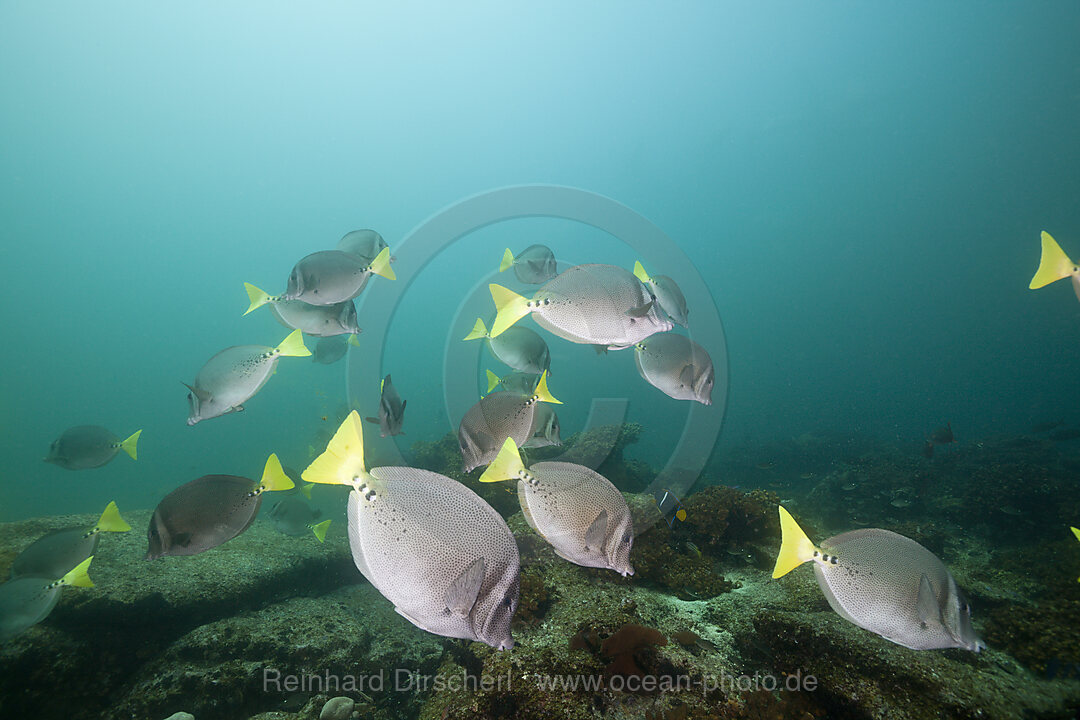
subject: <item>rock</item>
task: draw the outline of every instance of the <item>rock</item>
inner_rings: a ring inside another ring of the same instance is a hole
[[[318,720],[349,720],[353,710],[354,702],[352,698],[340,696],[331,699],[324,705]]]
[[[165,719],[168,720],[195,720],[195,717],[189,713],[183,712],[177,712]]]

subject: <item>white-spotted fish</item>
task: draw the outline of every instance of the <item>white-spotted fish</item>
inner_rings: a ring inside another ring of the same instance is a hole
[[[645,285],[656,300],[664,312],[674,323],[684,327],[688,327],[688,309],[685,297],[681,290],[672,278],[662,275],[649,276],[640,262],[635,262],[634,275]]]
[[[133,459],[137,459],[137,443],[142,431],[138,430],[127,438],[122,440],[103,427],[88,425],[72,427],[64,431],[61,436],[50,445],[49,453],[43,460],[69,470],[92,469],[109,463],[121,449]]]
[[[115,502],[110,502],[94,526],[90,528],[83,527],[67,528],[51,532],[37,539],[16,556],[11,566],[11,578],[28,577],[53,578],[62,577],[86,559],[95,554],[101,532],[127,532],[131,530],[130,525],[122,519]]]
[[[542,337],[530,328],[516,326],[508,328],[497,337],[491,337],[482,319],[478,318],[469,334],[464,337],[465,341],[482,338],[486,338],[489,349],[497,359],[518,372],[533,374],[539,374],[549,369],[550,362],[550,354],[548,346]]]
[[[510,249],[506,247],[499,269],[501,273],[513,267],[515,275],[520,282],[527,284],[542,284],[555,277],[557,273],[555,256],[549,247],[539,244],[533,244],[515,256]]]
[[[93,558],[91,555],[69,572],[61,577],[22,577],[0,584],[0,642],[17,635],[46,618],[51,612],[59,600],[63,586],[95,587],[86,572]]]
[[[622,494],[605,477],[585,466],[563,462],[539,462],[526,469],[514,440],[509,437],[496,458],[480,478],[480,482],[496,482],[508,479],[517,479],[518,499],[527,523],[546,540],[560,557],[582,566],[612,569],[624,576],[634,573],[629,557],[634,533],[629,508]]]
[[[232,346],[214,355],[199,372],[193,385],[184,384],[188,389],[189,410],[188,425],[194,425],[201,421],[233,412],[243,410],[243,404],[256,394],[274,373],[278,360],[282,357],[305,357],[311,354],[304,344],[300,330],[294,330],[275,348],[258,345]]]
[[[507,437],[511,437],[520,445],[524,444],[534,435],[536,427],[536,406],[540,402],[561,404],[548,391],[545,372],[541,377],[531,395],[506,392],[488,394],[470,408],[461,420],[458,431],[459,447],[462,453],[464,470],[468,472],[479,466],[489,463],[496,457]]]
[[[361,420],[354,410],[345,420],[324,451],[301,475],[306,482],[349,485],[348,512],[349,541],[355,565],[377,590],[393,604],[397,612],[419,628],[438,635],[480,641],[500,650],[513,647],[510,625],[518,603],[520,562],[515,539],[501,516],[470,489],[456,481],[433,472],[407,467],[365,467]]]
[[[693,400],[710,406],[715,376],[712,360],[707,351],[689,338],[673,333],[658,333],[636,344],[634,354],[635,364],[642,378],[667,395],[678,400]]]
[[[333,305],[348,301],[360,294],[373,273],[392,280],[396,277],[390,265],[389,248],[384,248],[373,260],[368,261],[356,255],[339,250],[321,251],[306,256],[296,264],[290,274],[286,291],[278,296],[263,295],[252,297],[248,313],[264,304],[280,302],[286,300],[298,300],[313,305]]]
[[[539,325],[555,335],[574,343],[596,345],[617,349],[629,347],[655,333],[671,330],[674,324],[662,312],[646,288],[631,272],[616,266],[600,264],[587,264],[571,267],[539,288],[532,298],[526,298],[502,286],[491,284],[489,288],[498,312],[490,332],[491,337],[497,337],[521,318],[530,314]]]
[[[939,558],[914,540],[884,529],[864,528],[836,535],[815,546],[784,507],[779,506],[782,541],[772,576],[777,579],[805,562],[812,561],[818,584],[833,610],[847,620],[902,646],[918,650],[958,647],[977,652],[985,646],[972,629],[969,606],[951,574]]]
[[[264,491],[288,490],[294,487],[293,481],[286,476],[276,455],[271,454],[266,462],[261,480],[257,483],[247,478],[230,475],[207,475],[187,483],[175,489],[159,502],[150,521],[147,534],[149,544],[146,559],[154,559],[166,556],[185,556],[197,554],[218,546],[244,532],[257,516]]]

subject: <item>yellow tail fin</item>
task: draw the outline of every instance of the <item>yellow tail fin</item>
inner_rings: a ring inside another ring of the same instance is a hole
[[[372,262],[370,268],[373,273],[390,280],[396,280],[396,275],[391,267],[390,260],[390,251],[389,247],[384,247],[378,254]]]
[[[304,344],[301,330],[297,329],[288,335],[276,348],[277,353],[286,357],[306,357],[312,354]]]
[[[512,252],[509,248],[506,248],[503,255],[500,265],[499,272],[503,272],[508,269],[513,265],[514,259]]]
[[[332,521],[333,520],[329,519],[311,526],[313,532],[320,543],[324,542],[327,530]]]
[[[1071,530],[1079,542],[1080,540],[1080,529],[1073,527],[1070,526],[1070,530]]]
[[[271,454],[267,459],[259,486],[262,490],[271,491],[280,491],[292,489],[294,485],[293,481],[286,475],[276,454]]]
[[[249,307],[244,313],[245,316],[265,304],[271,301],[271,296],[267,293],[259,288],[249,283],[244,283],[245,288],[249,297],[250,303]]]
[[[552,395],[548,389],[546,380],[547,374],[546,369],[541,375],[533,394],[541,401],[556,404],[563,404]]]
[[[773,578],[779,578],[803,563],[812,559],[817,550],[795,520],[783,506],[779,506],[782,535],[782,541],[772,575]]]
[[[1042,250],[1039,268],[1029,285],[1029,289],[1038,289],[1077,272],[1078,268],[1064,252],[1050,234],[1044,231],[1041,236],[1042,242]]]
[[[490,332],[489,337],[495,338],[531,311],[526,298],[506,288],[496,284],[489,284],[490,291],[497,310],[497,315]]]
[[[356,333],[352,333],[347,342],[352,345],[359,347],[360,345]]]
[[[487,483],[519,478],[525,470],[518,448],[513,438],[508,437],[495,459],[488,467],[478,480]]]
[[[499,377],[496,374],[489,370],[486,370],[486,375],[488,383],[487,393],[491,393],[498,385],[501,381]]]
[[[364,464],[364,456],[362,424],[358,414],[354,409],[344,421],[328,444],[326,451],[317,457],[302,474],[302,479],[310,483],[354,485],[357,479],[369,477]]]
[[[88,568],[94,556],[91,555],[64,576],[59,582],[64,585],[79,587],[95,587],[88,574]]]
[[[142,431],[141,428],[126,439],[121,442],[120,446],[133,460],[137,460],[137,443]]]
[[[644,269],[640,261],[635,261],[633,273],[642,283],[647,283],[651,281],[651,279]]]
[[[477,318],[473,328],[462,340],[465,341],[486,337],[488,334],[487,329],[482,319]]]
[[[306,483],[300,486],[300,492],[304,495],[306,499],[310,501],[312,499],[311,492],[311,488],[313,487],[313,483]]]
[[[131,526],[127,522],[122,519],[115,501],[111,501],[107,506],[96,524],[95,529],[99,531],[110,532],[127,532],[131,530]]]

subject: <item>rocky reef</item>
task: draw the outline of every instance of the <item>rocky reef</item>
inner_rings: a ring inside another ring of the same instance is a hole
[[[196,557],[144,561],[147,512],[123,512],[135,531],[103,536],[90,571],[96,588],[65,588],[59,605],[45,621],[0,646],[0,716],[160,720],[184,711],[198,720],[309,720],[339,717],[440,720],[472,718],[647,718],[661,720],[732,718],[1046,719],[1072,717],[1080,706],[1080,582],[1080,546],[1067,530],[1069,502],[1050,508],[1048,497],[1067,494],[1077,461],[1056,445],[1008,440],[958,447],[932,460],[863,442],[852,452],[835,451],[830,462],[812,440],[794,446],[771,467],[712,468],[683,503],[687,519],[666,521],[650,496],[626,492],[637,527],[631,577],[570,564],[558,557],[521,517],[510,483],[483,486],[461,471],[456,441],[451,437],[413,447],[415,463],[453,476],[496,500],[517,540],[522,559],[521,599],[513,630],[517,645],[510,651],[429,635],[403,620],[353,567],[342,523],[334,522],[325,544],[279,534],[261,518],[241,537]],[[975,625],[989,647],[979,654],[958,650],[916,652],[899,646],[844,621],[829,609],[808,566],[775,581],[769,574],[778,539],[776,505],[782,500],[815,539],[865,524],[894,529],[922,542],[945,560],[975,606]],[[633,484],[654,471],[624,454],[630,431],[575,439],[557,452],[608,448],[606,472]],[[21,548],[50,529],[93,524],[95,516],[44,518],[0,525],[0,577]],[[967,488],[974,476],[989,489],[982,495]],[[798,473],[800,451],[815,470]],[[739,481],[740,489],[716,484],[716,477]]]

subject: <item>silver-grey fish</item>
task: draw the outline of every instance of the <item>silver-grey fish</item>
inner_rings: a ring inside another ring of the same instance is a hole
[[[537,384],[540,378],[540,374],[517,372],[512,372],[500,378],[489,369],[486,372],[488,383],[487,393],[499,390],[523,394],[530,394]]]
[[[47,617],[58,602],[63,586],[94,587],[86,571],[94,556],[90,556],[69,572],[59,578],[22,577],[0,584],[0,642],[19,634]]]
[[[531,395],[503,392],[486,395],[466,412],[459,425],[458,435],[465,473],[490,462],[496,457],[507,437],[512,437],[520,446],[535,434],[536,408],[539,402],[559,403],[547,389],[546,374],[542,374],[537,386]]]
[[[645,339],[635,345],[634,357],[636,366],[642,378],[672,398],[683,400],[694,400],[706,405],[710,405],[715,376],[712,360],[707,351],[689,338],[673,333],[659,333]]]
[[[539,334],[529,328],[515,326],[507,329],[497,337],[491,337],[482,319],[478,318],[469,334],[462,339],[466,341],[486,337],[489,349],[496,358],[516,371],[538,375],[549,369],[550,361],[550,353],[547,344]]]
[[[563,339],[580,344],[603,345],[615,350],[629,347],[655,333],[669,331],[674,325],[662,312],[643,284],[629,271],[612,265],[586,264],[571,267],[545,284],[529,299],[497,284],[488,285],[498,312],[490,333],[493,338],[500,335],[522,317],[531,313],[537,324]]]
[[[318,510],[312,508],[305,502],[297,497],[287,497],[276,503],[268,514],[267,518],[277,531],[289,536],[300,537],[312,532],[321,543],[324,539],[326,530],[331,520],[317,522],[322,513]]]
[[[539,244],[533,244],[515,256],[508,247],[505,251],[500,266],[500,273],[512,267],[517,278],[520,282],[528,284],[543,284],[557,275],[556,262],[554,255],[550,248]]]
[[[527,523],[546,540],[560,557],[582,566],[612,569],[624,576],[632,575],[634,571],[629,559],[633,538],[633,523],[628,506],[622,494],[605,477],[585,466],[563,462],[539,462],[525,469],[518,448],[512,438],[508,438],[498,456],[480,478],[481,482],[494,482],[516,478],[519,502]]]
[[[685,297],[681,290],[672,278],[664,275],[649,276],[644,269],[640,262],[635,262],[634,275],[645,285],[662,309],[673,322],[683,327],[688,327],[688,309]]]
[[[311,354],[304,344],[300,330],[294,330],[275,348],[258,345],[232,346],[214,355],[199,372],[193,385],[183,384],[188,387],[189,412],[188,425],[194,425],[201,421],[243,409],[243,404],[257,393],[273,374],[280,357],[303,357]]]
[[[526,448],[541,447],[555,445],[561,445],[560,426],[558,417],[552,406],[546,403],[537,403],[532,435],[521,447]]]
[[[357,316],[354,302],[350,300],[332,305],[313,305],[297,300],[284,300],[270,304],[272,315],[283,325],[292,329],[298,329],[311,336],[318,337],[328,337],[346,334],[357,334],[362,332],[357,323]]]
[[[372,273],[391,279],[396,278],[389,264],[389,248],[384,248],[375,259],[369,262],[356,255],[338,250],[316,252],[305,257],[295,265],[289,277],[284,298],[304,301],[316,305],[328,305],[348,301],[361,293]]]
[[[456,480],[428,471],[404,467],[378,467],[365,470],[361,421],[355,411],[348,416],[324,452],[302,474],[304,481],[352,486],[348,499],[349,539],[355,565],[380,593],[393,603],[397,612],[421,629],[439,635],[480,641],[498,649],[510,649],[514,643],[509,627],[518,603],[520,562],[516,542],[502,517],[476,494]]]
[[[149,523],[147,560],[165,556],[180,556],[195,555],[220,545],[245,531],[254,520],[261,505],[263,492],[290,489],[294,484],[284,473],[275,454],[268,458],[260,483],[234,475],[208,475],[189,482],[175,489],[159,502]]]
[[[127,438],[122,440],[101,426],[77,426],[65,430],[60,437],[51,444],[49,452],[44,461],[71,470],[91,469],[105,465],[115,457],[119,450],[123,450],[133,459],[137,459],[137,443],[142,431],[140,429]]]
[[[339,240],[336,249],[359,257],[367,263],[371,263],[388,244],[378,232],[368,229],[362,229],[349,232]]]
[[[336,363],[346,355],[349,345],[359,345],[355,335],[338,335],[338,336],[318,338],[312,356],[313,362],[326,365]]]
[[[786,509],[780,506],[782,542],[773,573],[774,578],[780,577],[804,562],[812,560],[818,584],[833,610],[847,620],[902,646],[918,650],[959,647],[977,652],[985,646],[972,629],[969,606],[948,569],[935,555],[914,540],[884,529],[867,528],[846,532],[823,541],[819,548],[813,544]]]
[[[367,417],[366,421],[380,425],[381,437],[393,436],[403,434],[402,427],[405,408],[407,401],[402,400],[392,383],[390,373],[381,382],[380,388],[381,392],[379,412],[378,417]]]
[[[54,578],[62,577],[86,559],[95,553],[101,532],[128,532],[131,528],[121,517],[115,502],[110,502],[96,524],[92,528],[81,527],[69,528],[51,532],[37,539],[18,554],[12,563],[11,578],[27,577]]]

